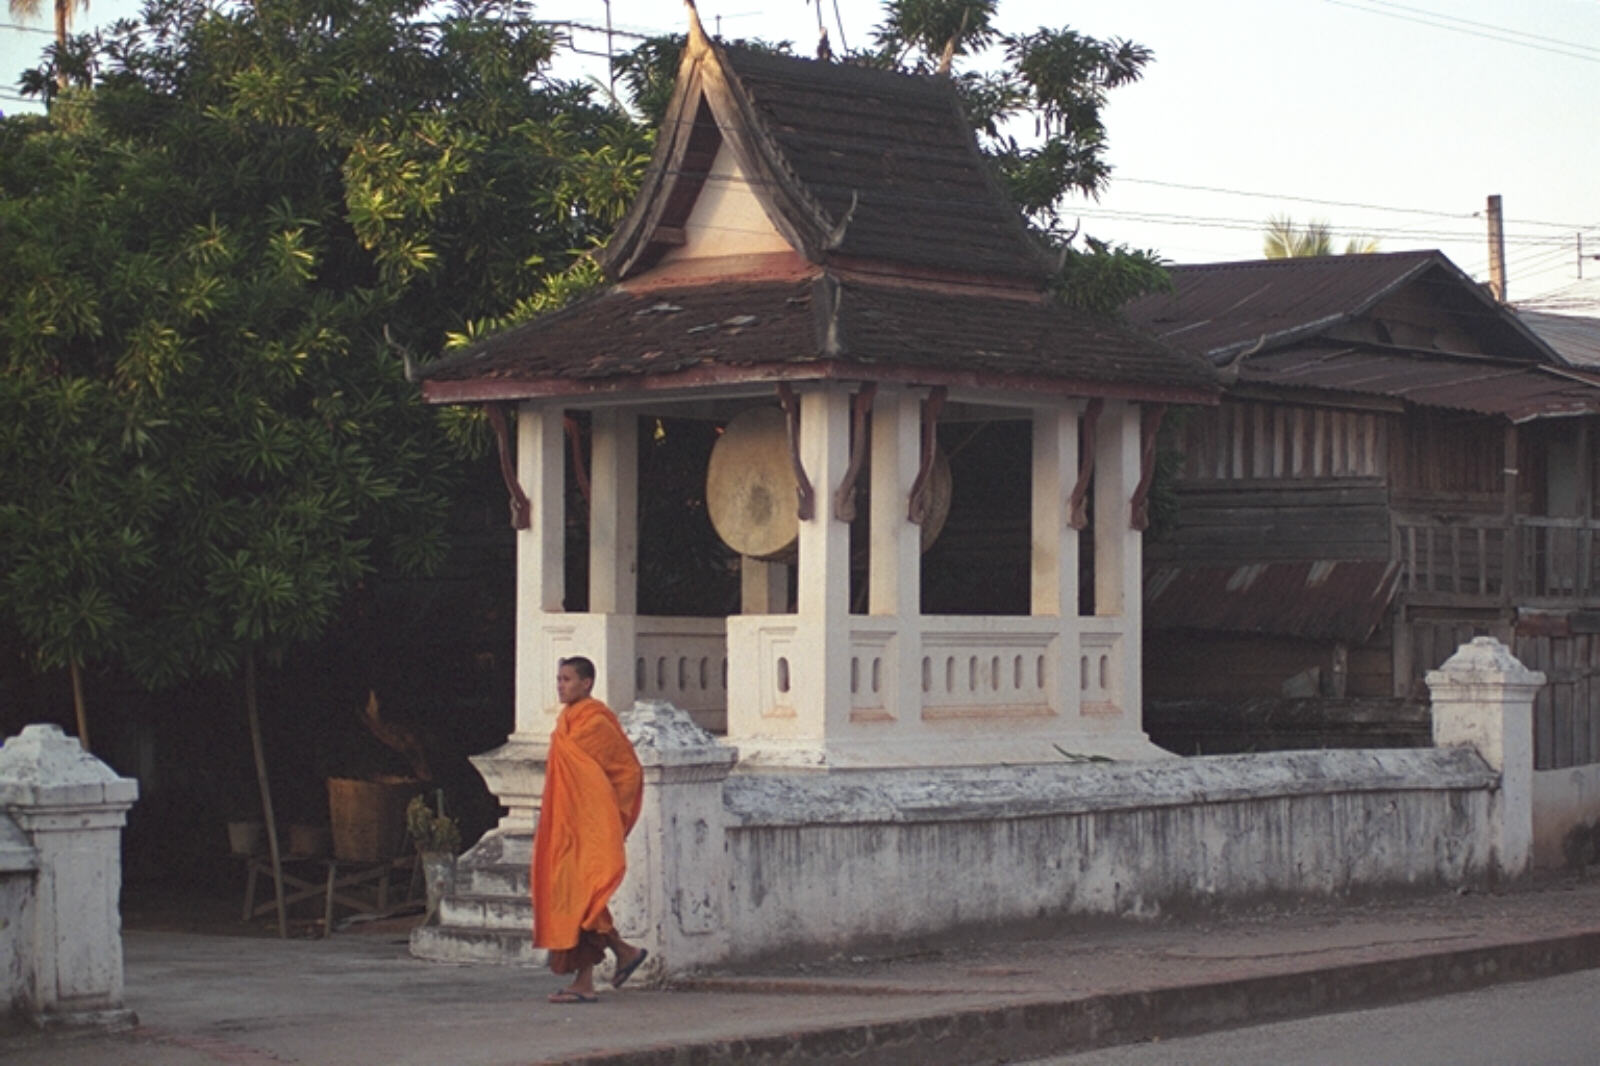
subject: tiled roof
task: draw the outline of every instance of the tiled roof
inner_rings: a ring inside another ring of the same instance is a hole
[[[1119,394],[1185,392],[1191,400],[1214,392],[1215,374],[1197,357],[1177,355],[1143,335],[1040,299],[852,280],[823,276],[775,281],[733,281],[639,291],[618,286],[496,336],[426,367],[420,375],[430,399],[473,399],[473,390],[443,383],[492,383],[495,396],[548,394],[607,379],[649,379],[693,370],[722,380],[814,377],[838,372],[868,380],[914,380],[929,384],[980,380],[999,386],[1014,378],[1019,388],[1036,381],[1118,388]]]
[[[649,269],[676,240],[720,147],[730,150],[777,229],[812,263],[866,261],[928,271],[1027,281],[1041,286],[1053,269],[1053,259],[1029,231],[979,151],[951,80],[757,52],[724,46],[692,33],[640,196],[598,257],[610,276],[624,280]]]
[[[848,217],[842,240],[830,253],[963,272],[1043,278],[1048,262],[981,157],[951,81],[943,77],[912,75],[727,48],[727,62],[761,122],[761,132],[774,143],[794,178],[836,224]]]

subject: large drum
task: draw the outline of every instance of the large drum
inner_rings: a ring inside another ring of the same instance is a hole
[[[706,496],[709,516],[720,539],[742,555],[770,561],[793,561],[799,531],[797,483],[787,437],[786,415],[779,407],[761,407],[746,410],[730,421],[712,449],[708,465]],[[948,515],[951,497],[951,476],[948,461],[938,450],[929,476],[927,516],[922,524],[921,546],[925,552],[938,536]],[[857,483],[864,487],[870,477],[864,468]],[[820,499],[831,487],[813,486]]]

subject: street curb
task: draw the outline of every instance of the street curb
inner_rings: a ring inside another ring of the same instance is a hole
[[[674,1046],[665,1045],[560,1059],[570,1066],[719,1066],[723,1064],[872,1064],[876,1066],[909,1066],[1016,1061],[1160,1038],[1164,1039],[1318,1014],[1411,1001],[1503,983],[1551,976],[1600,967],[1600,929],[1576,934],[1228,980],[943,1012],[907,1018]]]

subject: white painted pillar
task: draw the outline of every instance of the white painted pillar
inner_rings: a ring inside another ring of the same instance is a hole
[[[554,720],[556,664],[551,655],[544,630],[545,616],[562,613],[565,588],[564,559],[564,442],[563,411],[558,407],[527,403],[519,409],[517,423],[517,470],[519,481],[530,502],[531,527],[517,532],[516,731],[546,741]]]
[[[869,614],[913,619],[920,613],[920,568],[922,527],[908,520],[908,498],[921,464],[921,395],[895,386],[879,386],[875,399],[871,425],[871,448],[869,538]]]
[[[1495,797],[1491,840],[1495,874],[1508,879],[1525,874],[1531,866],[1533,834],[1533,747],[1532,706],[1547,677],[1541,672],[1526,669],[1496,638],[1481,636],[1460,647],[1440,668],[1425,675],[1431,694],[1434,745],[1471,745],[1489,766],[1501,775],[1501,785]]]
[[[1115,669],[1115,699],[1121,713],[1115,720],[1103,724],[1117,731],[1142,734],[1142,697],[1141,674],[1142,648],[1142,533],[1132,527],[1131,501],[1141,475],[1140,409],[1128,401],[1108,401],[1098,421],[1094,482],[1095,616],[1119,618],[1120,637]]]
[[[638,452],[637,415],[630,409],[606,408],[595,411],[592,423],[589,611],[596,613],[631,615],[637,614],[638,492]]]
[[[636,696],[638,508],[638,418],[631,409],[605,408],[594,411],[591,432],[589,542],[590,575],[588,636],[575,635],[576,653],[589,656],[597,666],[596,696],[614,709],[631,706]]]
[[[639,977],[647,982],[724,961],[731,949],[726,898],[733,875],[728,869],[724,839],[727,817],[723,803],[723,784],[738,756],[738,749],[722,744],[695,724],[685,712],[663,701],[640,701],[619,716],[639,758],[644,774],[643,808],[627,843],[628,872],[611,905],[621,933],[651,950]]]
[[[31,904],[21,912],[26,927],[16,939],[18,970],[0,974],[0,990],[38,1025],[128,1026],[136,1019],[123,1005],[124,975],[120,918],[121,830],[139,789],[135,781],[121,778],[54,725],[29,725],[0,748],[0,805],[31,845],[36,857],[36,881]]]
[[[1141,581],[1142,544],[1139,532],[1131,527],[1131,502],[1140,474],[1140,423],[1138,406],[1124,401],[1108,401],[1098,421],[1094,481],[1095,614],[1130,617],[1130,624],[1138,618]]]
[[[1076,714],[1079,703],[1079,674],[1078,609],[1079,531],[1070,526],[1069,497],[1077,482],[1079,404],[1034,409],[1032,423],[1031,550],[1031,615],[1061,618],[1060,634],[1050,647],[1047,697],[1053,710],[1060,715]]]
[[[516,534],[517,572],[515,670],[515,729],[503,746],[469,759],[506,810],[496,830],[488,833],[462,861],[467,862],[480,846],[498,855],[502,834],[532,834],[542,796],[548,740],[558,709],[555,685],[557,655],[582,654],[572,647],[554,647],[550,623],[562,615],[564,594],[564,414],[559,407],[527,403],[520,406],[516,423],[516,464],[518,483],[530,501],[530,527]]]
[[[800,456],[816,497],[813,516],[798,525],[798,647],[790,666],[799,736],[820,740],[847,727],[850,707],[848,598],[849,592],[849,526],[834,516],[833,494],[847,470],[850,426],[850,394],[841,386],[829,384],[801,394]]]
[[[922,527],[908,519],[909,496],[921,465],[921,391],[880,384],[875,397],[871,424],[868,589],[869,614],[894,619],[894,632],[886,657],[887,674],[881,685],[887,713],[896,718],[912,718],[920,714],[921,605],[920,600]]]
[[[1079,532],[1070,526],[1069,497],[1077,482],[1079,413],[1076,406],[1039,408],[1034,411],[1032,425],[1033,455],[1032,465],[1031,552],[1031,615],[1040,616],[1076,617],[1078,609]]]

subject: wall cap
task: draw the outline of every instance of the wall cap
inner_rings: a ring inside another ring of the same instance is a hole
[[[66,736],[58,725],[51,724],[31,724],[0,746],[0,807],[82,806],[86,805],[129,806],[137,799],[138,782],[117,775],[109,766],[83,750],[76,739]]]

